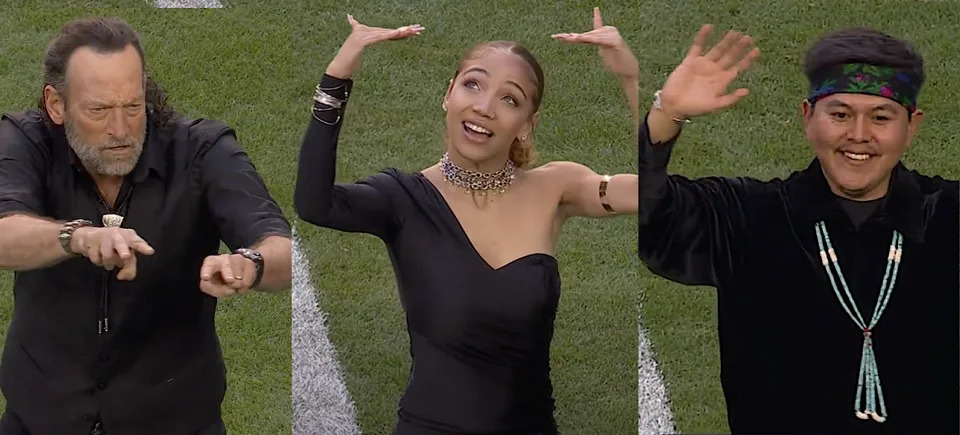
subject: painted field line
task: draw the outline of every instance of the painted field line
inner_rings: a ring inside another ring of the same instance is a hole
[[[320,434],[341,435],[355,435],[361,433],[356,423],[354,405],[349,396],[343,374],[338,363],[336,351],[328,336],[325,324],[325,315],[318,308],[315,289],[311,281],[310,266],[294,227],[292,305],[292,392],[293,418],[292,427],[294,435]]]
[[[643,328],[642,319],[638,319],[638,408],[639,412],[638,427],[638,435],[659,435],[667,433],[675,433],[674,422],[664,381],[654,358],[650,342]]]
[[[222,8],[225,6],[218,0],[154,0],[153,5],[158,8]]]

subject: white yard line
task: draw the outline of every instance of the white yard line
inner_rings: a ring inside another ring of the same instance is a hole
[[[638,407],[639,411],[638,428],[638,435],[658,435],[675,433],[674,422],[664,381],[659,371],[651,349],[651,344],[644,330],[641,319],[638,319]]]
[[[160,8],[222,8],[225,6],[218,0],[154,0],[153,3],[155,7]]]

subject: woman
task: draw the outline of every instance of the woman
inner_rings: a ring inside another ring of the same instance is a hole
[[[563,222],[574,216],[597,217],[637,213],[637,179],[635,175],[600,176],[584,166],[569,162],[556,162],[529,169],[533,155],[532,133],[539,119],[538,109],[543,92],[544,76],[534,56],[513,42],[484,43],[467,51],[440,105],[446,113],[447,150],[439,163],[412,175],[391,168],[353,184],[335,184],[335,158],[338,136],[360,54],[365,47],[386,40],[406,39],[423,31],[419,24],[392,30],[364,26],[348,16],[353,29],[318,85],[312,119],[301,149],[295,199],[298,215],[309,223],[342,231],[374,234],[386,242],[396,274],[401,301],[405,309],[413,359],[410,380],[400,404],[395,434],[557,434],[554,419],[549,350],[561,284],[554,249]],[[558,40],[598,45],[607,67],[620,77],[637,122],[637,62],[614,27],[604,26],[596,9],[593,31],[583,34],[557,34]]]

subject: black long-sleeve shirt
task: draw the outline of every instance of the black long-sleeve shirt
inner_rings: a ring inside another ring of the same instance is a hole
[[[730,429],[735,433],[858,434],[960,433],[957,419],[960,349],[957,332],[960,321],[960,263],[958,223],[958,182],[911,172],[901,164],[895,168],[887,198],[862,224],[855,226],[827,184],[818,161],[784,179],[765,181],[748,178],[709,177],[693,180],[666,172],[675,138],[663,144],[652,145],[645,120],[639,132],[639,254],[653,273],[682,284],[711,286],[717,288],[722,384],[726,399]],[[814,226],[820,219],[826,223],[844,275],[863,318],[871,318],[886,268],[892,230],[899,230],[904,236],[902,261],[891,299],[871,336],[889,418],[883,424],[855,417],[854,406],[864,335],[841,306],[821,262]]]
[[[385,242],[396,274],[401,302],[405,308],[412,363],[410,380],[401,400],[395,435],[486,434],[548,435],[555,433],[549,351],[560,292],[560,280],[556,258],[545,254],[527,255],[495,270],[478,254],[457,219],[436,187],[420,173],[411,174],[388,168],[357,183],[335,183],[335,160],[344,106],[339,111],[316,112],[317,119],[311,119],[300,153],[295,202],[299,216],[312,224],[344,231],[374,234]],[[333,96],[345,100],[353,83],[325,76],[320,86]]]

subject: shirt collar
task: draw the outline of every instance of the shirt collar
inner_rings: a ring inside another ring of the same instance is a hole
[[[907,238],[919,242],[923,242],[926,223],[924,203],[925,199],[914,174],[905,167],[902,162],[898,162],[892,172],[888,192],[877,213],[868,220],[876,220],[900,232]],[[830,188],[818,159],[814,159],[808,167],[794,178],[790,195],[791,213],[804,224],[812,227],[816,221],[831,220],[846,216],[837,200],[837,196]]]

